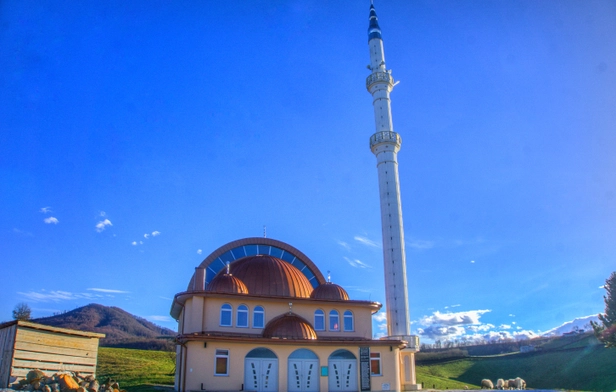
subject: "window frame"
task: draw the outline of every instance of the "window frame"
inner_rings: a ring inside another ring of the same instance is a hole
[[[383,376],[382,367],[381,353],[379,352],[370,352],[370,376]],[[378,367],[379,373],[373,373],[373,362],[374,362],[378,363]]]
[[[353,312],[349,310],[345,310],[343,314],[343,324],[342,322],[343,331],[348,332],[354,332],[354,317]],[[350,320],[351,325],[351,329],[347,329],[347,320]]]
[[[229,376],[230,353],[228,352],[231,350],[225,349],[216,349],[215,351],[214,372],[214,376]],[[218,373],[218,360],[220,359],[224,359],[225,373]]]
[[[329,312],[329,321],[328,325],[329,327],[329,331],[334,332],[339,332],[341,331],[340,320],[340,314],[337,310],[333,309]],[[334,319],[337,320],[336,323],[333,323]],[[334,327],[337,325],[337,328]]]
[[[314,327],[315,331],[325,331],[326,329],[326,321],[325,312],[321,309],[317,309],[314,313]],[[317,319],[318,318],[320,318],[322,322],[322,328],[318,328]]]
[[[232,327],[233,325],[233,307],[232,305],[228,303],[224,303],[223,305],[222,303],[220,310],[220,314],[219,325],[223,327]],[[227,324],[223,323],[223,313],[228,314],[229,319],[229,323]]]
[[[250,320],[249,315],[249,308],[245,304],[241,304],[237,307],[236,314],[236,327],[241,328],[248,328]],[[245,315],[245,325],[240,325],[240,313],[244,313]]]
[[[257,328],[261,329],[265,327],[265,310],[263,306],[259,305],[257,305],[253,310],[253,317],[252,328]],[[261,315],[261,324],[260,326],[256,324],[256,319],[257,315]]]

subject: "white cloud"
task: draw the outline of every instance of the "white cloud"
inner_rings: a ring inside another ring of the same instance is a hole
[[[103,298],[103,296],[99,294],[83,293],[74,293],[58,290],[59,291],[41,292],[36,292],[32,291],[28,292],[18,292],[18,294],[33,302],[53,302],[68,301],[82,299],[94,299]]]
[[[365,269],[366,268],[370,268],[372,267],[368,265],[357,259],[351,259],[347,257],[343,257],[352,267]]]
[[[461,336],[465,334],[465,329],[460,326],[448,326],[436,325],[432,325],[425,328],[418,328],[417,331],[420,335],[428,338],[433,340],[448,339],[453,339],[457,337]]]
[[[122,294],[129,293],[129,291],[118,290],[112,289],[94,288],[89,288],[86,290],[93,291],[107,293],[115,293]]]
[[[202,254],[202,249],[198,249],[197,252],[197,254],[200,254],[198,255]]]
[[[150,235],[150,234],[147,233],[143,235],[145,239],[148,239]]]
[[[451,305],[451,308],[458,307],[462,306],[459,304],[454,304],[456,305]]]
[[[105,230],[106,228],[106,226],[112,226],[112,224],[110,220],[109,219],[105,219],[105,220],[98,222],[95,227],[97,232],[99,232],[99,233]]]
[[[515,317],[515,315],[513,314],[509,314],[510,317]]]
[[[337,241],[337,242],[340,246],[344,248],[348,251],[350,251],[350,247],[349,244],[343,241]]]
[[[59,222],[60,221],[56,218],[54,217],[51,217],[44,219],[44,221],[47,224],[58,224]]]
[[[378,322],[386,322],[387,318],[387,317],[385,312],[381,312],[373,315],[373,319]]]
[[[421,240],[412,240],[408,241],[404,241],[407,248],[420,249],[420,250],[433,248],[435,244],[433,241]]]
[[[604,285],[597,287],[600,289],[605,289],[606,286]]]
[[[466,327],[466,328],[468,331],[477,332],[483,332],[488,331],[494,328],[495,327],[493,324],[487,323],[488,324],[475,325],[471,325]]]
[[[511,325],[503,324],[498,327],[501,329],[507,330],[512,328],[512,326]]]
[[[45,214],[51,212],[51,207],[44,207],[39,210],[40,212]]]
[[[17,228],[13,228],[13,232],[18,235],[22,236],[26,236],[29,237],[33,236],[33,234],[29,232],[21,230]]]
[[[100,211],[99,216],[101,217],[105,217],[106,215],[105,211]]]
[[[431,316],[424,316],[419,320],[420,324],[425,325],[439,324],[444,325],[461,325],[480,324],[479,320],[482,315],[491,311],[492,310],[473,310],[469,311],[440,313],[439,311],[434,312]]]
[[[364,286],[353,286],[345,285],[345,289],[348,291],[354,291],[364,293],[371,293],[374,291],[370,288],[368,288]]]
[[[386,332],[387,330],[387,319],[386,314],[385,312],[381,312],[374,315],[373,316],[373,320],[376,322],[378,330],[381,331]],[[384,333],[380,332],[382,333],[377,333],[378,336],[385,336]]]
[[[169,322],[176,321],[169,316],[163,315],[151,315],[153,316],[148,316],[144,317],[146,320],[154,322]]]
[[[597,315],[586,316],[577,318],[573,320],[566,322],[559,326],[551,329],[541,334],[547,336],[561,335],[564,333],[566,333],[578,330],[592,330],[590,323],[590,321],[598,322],[599,320]]]
[[[135,242],[134,240],[131,244],[134,246],[138,245],[137,244],[136,240]]]
[[[355,236],[354,239],[359,242],[365,245],[372,247],[381,247],[380,243],[377,242],[369,239],[365,237],[359,236]]]
[[[474,264],[475,262],[475,260],[471,260],[470,263]]]
[[[154,237],[155,237],[161,234],[159,231],[155,231],[150,234]]]

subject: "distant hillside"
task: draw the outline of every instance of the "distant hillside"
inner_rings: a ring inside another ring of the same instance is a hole
[[[91,304],[56,316],[36,319],[32,321],[51,326],[81,330],[106,334],[105,338],[100,341],[100,346],[162,350],[174,350],[172,339],[176,333],[169,329],[158,326],[142,318],[133,315],[117,307],[109,307],[97,304]]]

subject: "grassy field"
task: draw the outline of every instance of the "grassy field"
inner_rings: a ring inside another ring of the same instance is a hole
[[[417,366],[418,382],[426,380],[424,384],[426,388],[431,387],[430,377],[446,380],[454,380],[463,383],[471,388],[477,387],[483,378],[489,378],[494,382],[499,378],[510,378],[521,377],[527,381],[528,388],[537,389],[559,389],[595,391],[616,391],[616,349],[607,349],[599,345],[594,345],[559,351],[543,352],[463,359]]]
[[[175,361],[175,352],[174,352],[99,347],[98,356],[97,378],[103,382],[109,377],[119,382],[121,388],[126,389],[130,392],[144,392],[168,389],[161,386],[173,386],[174,381]]]

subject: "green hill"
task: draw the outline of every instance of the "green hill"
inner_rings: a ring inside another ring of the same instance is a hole
[[[90,304],[62,314],[31,320],[39,323],[51,326],[92,332],[103,333],[107,336],[100,341],[100,346],[173,351],[175,347],[171,340],[175,336],[175,332],[167,328],[158,326],[142,318],[133,315],[117,307],[110,307],[97,304]]]

